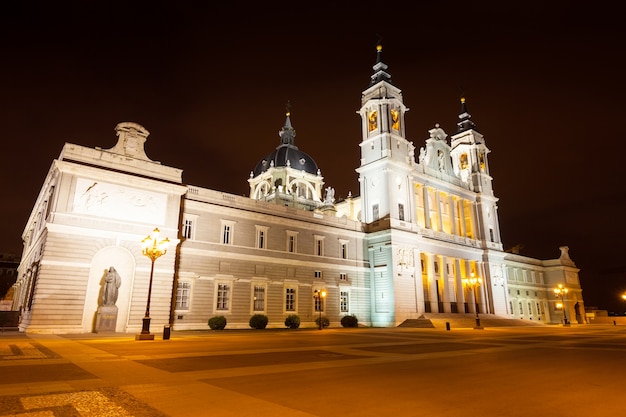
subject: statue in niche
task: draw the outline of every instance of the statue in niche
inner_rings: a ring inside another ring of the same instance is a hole
[[[425,148],[423,147],[421,147],[419,153],[419,162],[421,165],[424,161],[425,157]]]
[[[440,150],[438,152],[438,161],[439,171],[443,172],[445,169],[444,152]]]
[[[330,187],[326,187],[325,203],[329,205],[331,204],[335,201],[334,194],[335,196],[335,192],[334,188]]]
[[[117,300],[120,286],[121,286],[121,277],[112,265],[107,272],[104,279],[104,287],[102,297],[102,306],[114,306]]]

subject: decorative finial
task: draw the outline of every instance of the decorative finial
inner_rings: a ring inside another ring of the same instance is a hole
[[[286,116],[288,117],[290,116],[290,112],[291,106],[289,99],[286,104]]]
[[[378,44],[376,47],[377,52],[381,52],[382,50],[382,45]]]
[[[463,105],[465,102],[465,97],[461,97],[461,98],[460,100]]]

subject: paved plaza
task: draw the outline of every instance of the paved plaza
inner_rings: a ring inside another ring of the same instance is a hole
[[[136,341],[134,335],[33,335],[10,332],[0,333],[0,416],[40,417],[151,416],[191,417],[198,416],[277,416],[286,417],[339,416],[343,417],[462,416],[542,416],[595,417],[624,415],[626,404],[623,398],[626,369],[626,326],[594,325],[570,326],[487,327],[483,330],[464,329],[369,328],[298,329],[234,330],[195,332],[172,332],[170,340],[163,340],[160,334],[152,341]]]

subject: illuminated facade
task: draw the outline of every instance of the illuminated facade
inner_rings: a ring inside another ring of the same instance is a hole
[[[29,332],[94,332],[106,270],[113,266],[121,277],[115,331],[136,333],[141,329],[150,276],[150,263],[141,253],[141,239],[156,226],[171,240],[170,250],[155,262],[151,317],[154,330],[169,323],[175,330],[206,329],[209,317],[225,315],[229,328],[247,328],[250,316],[257,313],[269,316],[269,327],[283,327],[287,315],[298,314],[304,326],[312,327],[321,310],[334,326],[345,315],[354,313],[363,325],[396,326],[407,320],[438,314],[479,314],[558,324],[564,311],[558,309],[552,288],[561,283],[570,290],[564,308],[572,323],[583,323],[585,315],[578,271],[564,246],[558,259],[543,261],[505,252],[501,241],[496,198],[493,192],[485,138],[476,130],[463,100],[456,133],[449,136],[436,124],[415,158],[416,147],[405,136],[405,112],[401,90],[392,84],[379,47],[370,86],[363,92],[359,113],[362,121],[361,164],[357,169],[361,196],[335,201],[333,188],[324,188],[324,179],[314,160],[295,145],[295,132],[288,112],[278,147],[259,162],[249,175],[250,197],[242,197],[182,183],[182,171],[148,159],[143,149],[149,131],[134,122],[117,125],[118,145],[105,151],[67,143],[49,171],[24,232],[24,250],[12,308],[22,312],[20,329]],[[326,299],[315,298],[319,290],[326,290]],[[475,289],[468,286],[469,280],[480,283]]]

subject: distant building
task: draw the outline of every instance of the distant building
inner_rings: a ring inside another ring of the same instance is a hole
[[[12,308],[21,311],[21,331],[47,333],[94,332],[108,270],[113,266],[122,280],[116,298],[115,331],[139,333],[148,297],[151,265],[139,242],[156,226],[172,243],[169,251],[155,261],[151,297],[152,330],[171,323],[174,329],[206,329],[209,317],[226,316],[229,328],[247,328],[250,316],[257,313],[269,316],[269,327],[283,327],[287,315],[299,314],[303,326],[313,326],[321,311],[336,326],[343,315],[354,314],[362,325],[391,326],[429,314],[481,314],[559,324],[563,316],[562,304],[570,322],[585,323],[584,304],[577,269],[564,246],[558,259],[539,260],[504,251],[485,138],[476,129],[463,99],[456,132],[450,136],[437,124],[419,151],[405,136],[405,107],[400,89],[392,83],[379,47],[370,86],[361,94],[361,164],[357,168],[361,194],[336,202],[333,188],[324,186],[324,179],[314,159],[295,145],[296,135],[288,112],[277,147],[260,160],[249,176],[250,196],[242,197],[182,183],[182,170],[150,160],[143,150],[149,131],[134,122],[117,125],[118,144],[111,149],[89,148],[67,143],[50,168],[23,234],[24,248]],[[561,283],[569,292],[558,300],[552,289]],[[321,300],[314,295],[324,288],[328,296]]]
[[[12,288],[17,279],[17,273],[20,262],[19,256],[7,253],[0,253],[0,311],[10,310],[12,305],[11,301],[13,293]]]

